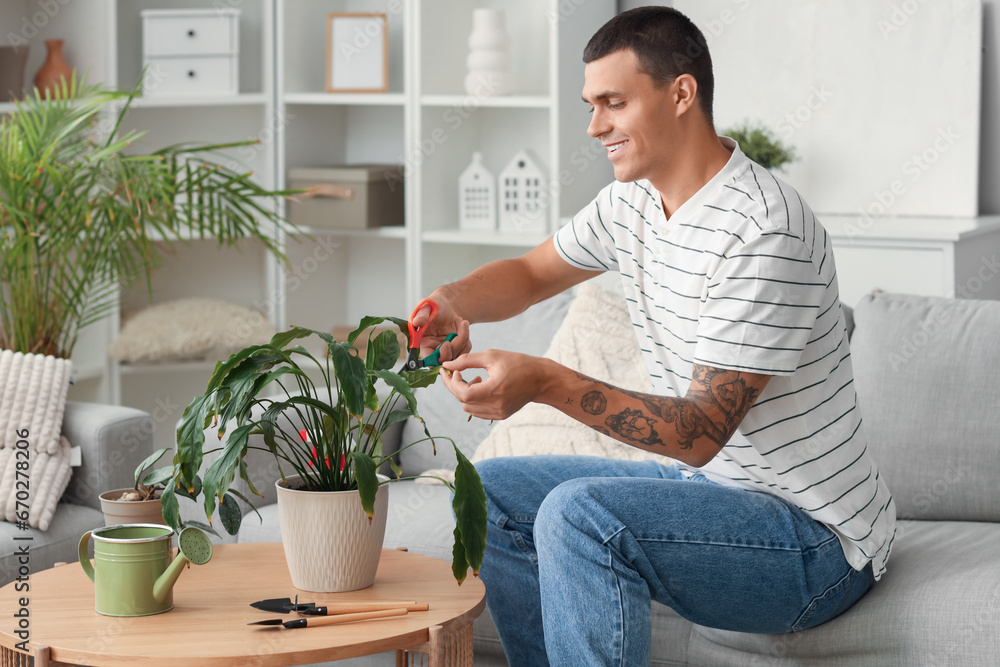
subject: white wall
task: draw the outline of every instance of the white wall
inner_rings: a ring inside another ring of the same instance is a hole
[[[983,50],[981,104],[981,140],[979,166],[979,215],[1000,214],[1000,0],[983,0]],[[619,12],[645,5],[657,5],[670,6],[672,2],[645,2],[641,0],[619,0]],[[809,159],[804,154],[800,159]],[[933,85],[933,81],[926,84]]]

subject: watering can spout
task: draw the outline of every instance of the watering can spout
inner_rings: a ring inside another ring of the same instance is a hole
[[[178,537],[178,554],[163,573],[156,580],[153,587],[153,596],[157,602],[162,602],[166,599],[184,568],[188,563],[201,564],[207,563],[210,559],[212,554],[212,545],[207,535],[199,529],[193,527],[189,527],[182,530]]]
[[[156,579],[153,588],[153,593],[154,599],[158,602],[164,602],[172,589],[183,569],[188,561],[181,553],[178,553],[166,570]]]

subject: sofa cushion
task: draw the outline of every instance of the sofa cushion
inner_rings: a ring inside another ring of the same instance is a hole
[[[688,649],[689,663],[700,665],[870,665],[907,667],[915,665],[995,665],[1000,648],[1000,574],[994,557],[1000,550],[1000,525],[969,522],[900,521],[887,572],[871,591],[846,613],[822,625],[797,633],[781,635],[744,634],[695,626]]]
[[[589,283],[582,283],[575,298],[544,356],[593,378],[627,390],[642,392],[651,392],[650,375],[640,349],[626,303],[622,295]],[[633,460],[657,460],[667,465],[673,463],[672,459],[622,443],[589,427],[551,406],[538,403],[528,403],[515,414],[499,423],[480,445],[471,459],[473,463],[495,457],[538,455],[582,455]]]
[[[26,545],[29,549],[27,568],[30,575],[51,567],[57,562],[67,562],[69,558],[76,559],[77,546],[82,535],[86,532],[105,525],[103,513],[92,508],[63,502],[59,503],[46,532],[36,529],[20,530],[12,523],[0,522],[0,586],[10,583],[19,576],[19,548]],[[30,537],[30,540],[14,540],[19,538]]]
[[[856,389],[869,445],[877,464],[896,500],[898,518],[986,521],[1000,521],[1000,420],[1000,383],[995,376],[1000,363],[1000,303],[879,293],[864,297],[855,309],[855,331],[851,343]]]

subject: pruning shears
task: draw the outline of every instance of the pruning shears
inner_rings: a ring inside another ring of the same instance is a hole
[[[440,346],[433,352],[422,359],[419,359],[420,343],[427,327],[439,311],[437,303],[431,299],[427,298],[420,302],[415,308],[408,321],[410,344],[407,358],[400,371],[413,371],[421,368],[440,366]],[[422,327],[414,327],[413,320],[417,313],[426,306],[430,306],[430,313],[427,321]],[[450,333],[445,338],[446,343],[457,337],[457,333]]]

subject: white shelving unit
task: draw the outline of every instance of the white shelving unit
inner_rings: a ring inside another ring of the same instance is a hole
[[[588,117],[580,98],[583,82],[582,50],[587,38],[615,12],[615,0],[595,0],[561,9],[558,0],[486,0],[478,5],[505,9],[518,85],[513,95],[476,99],[462,89],[473,6],[441,0],[91,0],[63,5],[31,41],[29,78],[45,59],[44,38],[64,38],[67,62],[88,73],[88,80],[123,89],[134,86],[142,70],[141,13],[144,9],[240,8],[239,95],[137,99],[126,118],[126,128],[147,131],[136,149],[143,152],[176,142],[201,141],[213,143],[258,139],[259,145],[230,151],[235,164],[246,165],[265,186],[282,188],[289,168],[364,163],[405,164],[405,225],[365,230],[312,229],[280,239],[292,268],[284,272],[259,243],[244,241],[234,248],[219,248],[212,239],[185,239],[154,275],[151,293],[143,283],[122,289],[119,309],[107,320],[82,333],[75,355],[76,379],[70,398],[127,404],[153,413],[156,447],[172,446],[174,425],[190,399],[204,390],[214,359],[128,365],[111,362],[106,354],[124,319],[144,307],[182,297],[218,298],[263,309],[279,330],[292,323],[325,330],[354,325],[364,314],[408,315],[414,304],[440,283],[460,278],[484,261],[516,255],[543,241],[549,234],[507,235],[496,232],[469,233],[458,230],[458,176],[477,149],[494,175],[519,149],[528,148],[540,159],[548,178],[550,229],[588,202],[613,176],[606,159],[581,161],[578,155],[603,156],[585,133]],[[389,87],[387,93],[325,93],[326,17],[330,12],[384,12],[388,15]],[[36,8],[31,0],[15,0],[0,13],[0,21],[16,22]],[[0,104],[0,113],[12,112],[14,104]]]

